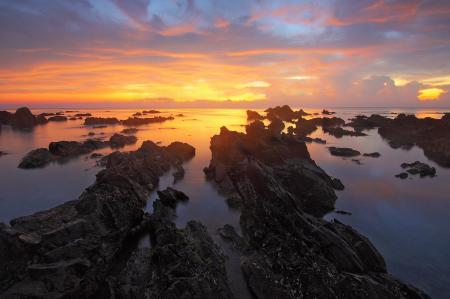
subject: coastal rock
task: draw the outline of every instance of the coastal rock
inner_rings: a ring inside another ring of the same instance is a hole
[[[161,111],[155,110],[145,110],[141,112],[143,113],[141,114],[157,114],[161,113]]]
[[[109,143],[111,147],[115,147],[115,148],[119,147],[123,147],[126,145],[128,145],[133,144],[137,142],[137,137],[133,136],[128,136],[116,133],[109,139]]]
[[[247,115],[247,119],[248,121],[259,120],[263,120],[265,117],[259,114],[258,112],[250,110],[248,110],[246,111]]]
[[[1,151],[0,152],[0,157],[8,154],[8,153]]]
[[[11,126],[16,128],[23,129],[27,129],[32,128],[37,124],[35,116],[34,116],[28,108],[24,107],[17,109],[15,113],[11,116],[11,123],[10,121]]]
[[[80,117],[90,117],[93,115],[90,113],[78,113],[72,116],[79,118]]]
[[[284,105],[282,106],[278,106],[271,108],[269,108],[265,110],[267,119],[271,120],[271,121],[277,118],[282,120],[284,121],[291,122],[301,117],[309,114],[303,111],[304,110],[295,111],[291,109],[288,105]]]
[[[131,117],[125,120],[121,121],[121,123],[125,126],[137,126],[149,124],[154,123],[159,123],[175,119],[171,116],[167,117],[157,116],[158,117],[145,118]]]
[[[321,113],[324,115],[332,115],[337,113],[335,112],[329,111],[325,109],[323,109]]]
[[[404,172],[400,173],[394,176],[401,179],[405,179],[408,178],[409,175],[407,174],[409,173]]]
[[[122,130],[121,133],[124,134],[134,134],[138,132],[138,129],[136,128],[126,128]]]
[[[349,157],[359,156],[361,154],[359,151],[349,148],[330,147],[328,148],[330,153],[330,154],[334,156]]]
[[[155,189],[162,174],[170,169],[175,160],[164,148],[150,142],[144,142],[143,146],[137,151],[126,153],[116,152],[106,157],[105,168],[97,174],[95,183],[86,189],[77,200],[69,201],[57,207],[28,216],[13,219],[9,226],[0,223],[0,298],[85,298],[96,297],[111,274],[129,240],[130,232],[144,220],[143,208],[151,192]],[[185,278],[184,271],[175,281],[174,274],[183,272],[171,271],[178,262],[183,262],[185,269],[189,270],[193,279],[187,282],[197,282],[198,288],[208,281],[211,291],[216,291],[214,283],[222,282],[226,289],[226,276],[215,276],[216,272],[207,272],[214,267],[223,269],[223,256],[209,254],[211,247],[202,246],[206,240],[207,236],[206,230],[199,224],[192,224],[190,228],[186,229],[184,242],[176,236],[181,234],[173,223],[169,225],[168,220],[163,224],[161,220],[153,222],[158,249],[150,260],[160,267],[151,266],[151,270],[155,271],[150,277],[153,287],[143,286],[156,295],[155,290],[168,294],[175,289],[166,287],[181,285]],[[197,257],[202,257],[196,267],[189,267],[193,261],[199,261]],[[186,238],[196,235],[202,238],[193,238],[197,243]],[[171,242],[175,242],[176,250],[171,252]],[[174,264],[165,266],[167,260],[173,260]],[[193,253],[189,255],[182,255],[189,250]],[[182,285],[181,291],[189,286]],[[164,252],[171,254],[165,257]],[[217,256],[222,259],[212,259]],[[208,274],[203,280],[203,274]],[[164,219],[160,216],[158,220]]]
[[[185,171],[182,165],[180,164],[176,166],[175,167],[175,171],[173,173],[174,180],[174,184],[178,182],[179,181],[184,178],[185,172]]]
[[[120,121],[116,118],[113,117],[109,118],[93,117],[89,117],[85,119],[84,124],[87,125],[115,125],[120,123]]]
[[[108,146],[109,144],[108,142],[100,141],[92,139],[89,139],[83,142],[69,141],[50,142],[49,147],[49,151],[54,155],[60,157],[73,157],[81,155],[90,153],[91,152]]]
[[[43,125],[48,123],[48,121],[46,117],[42,115],[38,115],[37,117],[36,115],[36,123],[40,125]]]
[[[29,169],[45,167],[46,166],[52,162],[56,160],[56,158],[48,149],[44,148],[38,148],[27,153],[18,166],[20,168],[25,169]]]
[[[12,116],[13,114],[7,111],[0,111],[0,125],[10,125],[11,123]]]
[[[364,153],[363,156],[368,157],[377,158],[381,156],[381,154],[377,152],[374,152],[370,153]]]
[[[57,116],[53,116],[49,118],[48,119],[49,122],[63,122],[68,120],[66,116],[55,115]]]
[[[355,137],[362,136],[366,136],[368,135],[360,131],[352,131],[344,129],[341,127],[332,127],[326,126],[322,128],[324,132],[329,134],[337,138],[340,138],[344,136],[351,136]]]
[[[416,161],[412,163],[402,163],[401,166],[403,169],[407,169],[407,173],[414,175],[419,174],[421,178],[422,177],[428,176],[432,177],[436,176],[436,168],[432,167],[425,163],[419,162],[421,161]]]
[[[256,298],[429,298],[418,290],[397,280],[386,272],[386,266],[383,258],[369,240],[350,227],[335,220],[330,222],[320,218],[323,214],[333,209],[336,197],[333,188],[333,180],[311,160],[305,144],[286,134],[279,139],[273,139],[268,131],[261,136],[260,128],[255,135],[232,132],[222,127],[219,135],[212,137],[211,142],[212,159],[206,171],[208,177],[217,187],[222,194],[226,195],[241,212],[240,221],[242,237],[228,227],[218,231],[225,241],[229,239],[241,256],[241,268],[252,295]]]
[[[166,151],[173,157],[179,161],[186,161],[194,157],[195,155],[195,148],[190,145],[186,143],[178,142],[173,142],[166,147]]]

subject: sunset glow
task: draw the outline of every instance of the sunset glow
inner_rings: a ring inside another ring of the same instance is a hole
[[[450,44],[447,37],[450,28],[448,20],[449,4],[445,1],[342,1],[225,1],[89,1],[56,1],[30,2],[0,1],[0,64],[0,102],[9,105],[45,103],[52,105],[81,102],[87,104],[99,102],[168,103],[206,101],[227,101],[252,102],[261,107],[281,103],[309,106],[325,105],[336,106],[413,106],[423,104],[425,99],[433,99],[436,105],[450,106],[449,81]]]

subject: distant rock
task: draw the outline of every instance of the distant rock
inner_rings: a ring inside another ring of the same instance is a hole
[[[425,163],[423,163],[419,161],[416,161],[412,163],[402,163],[401,166],[402,168],[407,169],[407,173],[414,175],[419,174],[421,178],[422,177],[428,176],[432,177],[436,176],[436,168],[432,167]]]
[[[179,181],[184,178],[185,172],[185,171],[182,165],[181,164],[177,164],[175,167],[175,172],[174,170],[173,175],[174,180],[173,182],[174,184],[178,182]]]
[[[161,111],[155,110],[145,110],[141,112],[143,113],[141,114],[157,114],[161,113]]]
[[[87,125],[115,125],[120,123],[120,121],[116,118],[113,117],[109,118],[93,117],[89,117],[85,119],[84,124]]]
[[[381,154],[377,152],[374,152],[370,153],[364,153],[363,156],[368,157],[377,158],[381,156]]]
[[[247,119],[248,121],[257,120],[263,120],[265,117],[259,114],[258,112],[250,110],[248,110],[246,111],[247,115]]]
[[[136,128],[126,128],[122,130],[121,133],[126,134],[134,134],[138,132],[138,129]]]
[[[360,131],[352,131],[344,129],[341,127],[335,127],[325,126],[324,128],[323,126],[323,131],[337,138],[340,138],[344,136],[350,136],[357,137],[362,136],[366,136],[368,135]]]
[[[0,125],[10,125],[11,123],[12,116],[13,114],[7,111],[0,111]]]
[[[278,106],[271,108],[269,108],[265,110],[267,119],[272,120],[276,118],[278,118],[284,121],[291,122],[297,119],[302,116],[308,115],[310,115],[302,110],[296,111],[295,111],[291,109],[288,105],[284,105],[282,106]]]
[[[142,116],[142,113],[138,112],[137,112],[132,115],[135,117]]]
[[[42,115],[38,115],[37,117],[36,115],[36,123],[40,125],[43,125],[48,123],[48,121],[46,117]]]
[[[110,138],[109,142],[111,147],[123,147],[126,145],[128,145],[133,144],[137,142],[137,138],[134,136],[128,136],[116,133]]]
[[[159,123],[164,122],[168,120],[172,120],[175,119],[171,116],[167,117],[157,116],[159,117],[143,118],[131,117],[125,120],[121,121],[122,124],[126,126],[137,126],[149,124],[154,123]]]
[[[301,137],[300,140],[308,143],[313,143],[311,142],[322,144],[326,144],[326,140],[319,138],[303,137]]]
[[[57,116],[53,116],[49,118],[48,119],[49,122],[63,122],[68,120],[66,116],[55,115]]]
[[[353,214],[350,212],[345,211],[341,210],[336,210],[335,213],[343,215],[349,215],[349,216]]]
[[[93,115],[90,113],[78,113],[73,116],[75,117],[90,117]]]
[[[0,151],[0,157],[8,154],[7,152]]]
[[[329,149],[330,154],[334,156],[349,157],[359,156],[361,154],[359,151],[349,148],[331,147],[327,148]]]
[[[325,109],[323,109],[322,112],[323,115],[332,115],[337,113],[335,112],[329,111]]]
[[[173,157],[179,160],[180,161],[186,161],[194,157],[195,155],[195,148],[186,143],[178,142],[173,142],[168,146],[166,147],[166,151]]]

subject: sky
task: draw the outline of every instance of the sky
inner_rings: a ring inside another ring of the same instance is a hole
[[[0,0],[0,107],[25,105],[38,107],[91,106],[129,107],[133,106],[178,107],[188,106],[229,107],[264,107],[287,104],[297,107],[450,107],[450,0],[410,0],[322,0],[300,1],[232,0],[59,0]]]

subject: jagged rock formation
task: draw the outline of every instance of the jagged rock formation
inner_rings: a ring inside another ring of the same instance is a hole
[[[144,220],[143,208],[150,192],[157,186],[160,176],[174,165],[180,162],[180,157],[185,157],[184,153],[175,153],[174,149],[181,149],[181,144],[169,151],[167,147],[160,147],[147,140],[137,151],[126,153],[115,152],[106,158],[105,169],[97,174],[96,182],[85,190],[77,200],[70,201],[55,208],[12,220],[9,225],[0,224],[0,298],[88,298],[98,293],[115,264],[130,235],[131,231]],[[178,232],[174,226],[160,224],[161,235],[167,234],[160,238],[159,261],[156,257],[151,263],[164,263],[164,254],[170,254],[169,247],[162,242],[176,242],[178,234],[182,234],[187,239],[195,239],[194,235],[205,239],[200,224],[192,224],[182,233]],[[155,281],[155,286],[148,289],[157,297],[159,290],[163,293],[162,287],[166,281],[168,285],[173,285],[170,281],[171,277],[152,277]],[[198,263],[204,269],[208,269],[213,256],[202,243],[198,243],[201,249],[205,248],[205,252],[210,254],[204,264]],[[184,263],[194,259],[200,251],[192,248],[192,253]],[[185,143],[183,152],[192,152],[193,148]],[[207,279],[214,280],[216,276],[210,275]],[[192,273],[198,273],[196,269],[191,269]],[[183,243],[177,243],[181,249]]]
[[[348,125],[359,129],[370,129],[378,127],[378,132],[382,137],[388,141],[390,146],[394,148],[410,148],[415,145],[422,148],[426,157],[445,167],[450,167],[450,114],[446,114],[440,119],[436,119],[428,118],[420,119],[412,115],[399,114],[396,118],[392,119],[377,115],[373,115],[369,117],[363,116],[359,116],[352,120]]]
[[[249,121],[258,120],[263,120],[265,117],[259,114],[258,112],[250,110],[247,110],[246,112],[247,116],[247,120]]]
[[[222,127],[219,135],[212,137],[211,142],[212,158],[209,167],[205,169],[207,176],[229,199],[229,203],[241,210],[240,222],[243,235],[239,236],[231,227],[225,227],[220,232],[224,239],[229,240],[241,254],[241,267],[249,287],[255,298],[428,298],[421,291],[403,283],[386,273],[385,261],[368,239],[358,233],[349,226],[336,221],[329,222],[320,218],[324,213],[333,209],[336,196],[332,188],[340,185],[318,167],[310,157],[305,145],[292,135],[282,134],[280,138],[273,138],[272,134],[260,124],[247,126],[247,134],[232,132]]]

